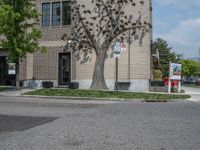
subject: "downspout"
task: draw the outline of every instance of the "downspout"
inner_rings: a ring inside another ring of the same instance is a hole
[[[152,32],[153,28],[153,23],[152,10],[153,12],[152,4],[152,0],[149,0],[150,14],[150,18],[149,19],[151,20],[149,20],[152,27],[150,30],[150,80],[153,80],[153,61],[152,58],[153,60],[152,55],[153,41],[153,30]]]
[[[129,31],[129,35],[128,40],[129,38],[128,43],[128,80],[130,83],[130,47],[131,41],[130,37],[131,39],[130,34],[130,29]]]

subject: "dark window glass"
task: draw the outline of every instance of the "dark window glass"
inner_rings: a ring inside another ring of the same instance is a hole
[[[52,26],[60,26],[60,20],[61,16],[60,11],[61,9],[60,2],[54,2],[56,3],[52,3]]]
[[[42,26],[50,26],[50,3],[45,3],[43,4],[42,5]]]
[[[62,4],[62,25],[70,25],[71,23],[71,5],[70,1],[64,1]]]

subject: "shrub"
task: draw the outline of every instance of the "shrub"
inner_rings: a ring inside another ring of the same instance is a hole
[[[154,70],[153,73],[153,80],[156,81],[162,81],[163,75],[163,73],[159,70]]]

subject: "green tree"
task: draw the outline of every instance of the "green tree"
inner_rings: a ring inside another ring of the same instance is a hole
[[[167,41],[164,40],[160,38],[157,38],[159,39],[155,39],[157,40],[153,42],[153,53],[156,53],[157,50],[159,53],[159,61],[158,63],[154,63],[154,65],[153,65],[155,70],[159,69],[160,70],[161,70],[164,76],[168,76],[169,72],[169,64],[170,60],[172,62],[177,62],[181,59],[181,55],[177,55],[176,53],[170,51],[173,50],[171,49],[173,48],[168,45]]]
[[[9,61],[15,62],[16,64],[16,88],[18,89],[20,88],[19,69],[19,64],[20,60],[25,57],[27,53],[32,53],[40,49],[45,49],[38,46],[38,39],[41,38],[41,31],[40,31],[38,26],[39,20],[39,14],[35,6],[35,0],[1,0],[0,3],[0,35],[3,35],[6,39],[1,43],[2,47],[9,49],[10,53],[9,54]]]
[[[192,60],[182,60],[178,61],[182,64],[182,75],[186,77],[188,80],[188,78],[193,76],[193,77],[195,76],[200,77],[200,63]]]

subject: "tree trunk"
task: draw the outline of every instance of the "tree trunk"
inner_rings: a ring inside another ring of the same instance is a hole
[[[16,90],[20,90],[20,78],[19,75],[20,77],[19,72],[19,60],[17,60],[16,63]]]
[[[90,89],[99,89],[97,90],[104,89],[108,89],[105,82],[104,71],[105,60],[106,58],[107,53],[107,49],[102,49],[104,50],[100,50],[100,51],[97,55],[95,65],[93,76],[93,79]]]

